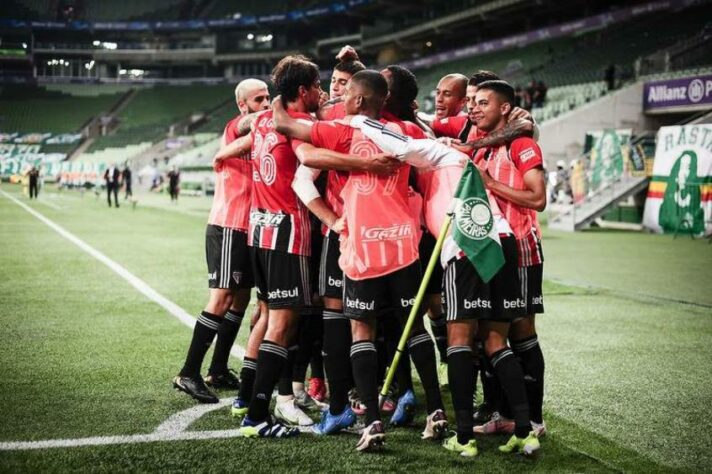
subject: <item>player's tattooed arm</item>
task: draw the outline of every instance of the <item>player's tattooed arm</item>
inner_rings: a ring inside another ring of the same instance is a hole
[[[239,121],[237,128],[237,134],[241,137],[246,135],[250,133],[252,126],[254,122],[261,114],[266,111],[259,111],[245,115],[242,120]]]
[[[249,152],[252,146],[252,134],[248,135],[242,136],[227,145],[224,144],[224,138],[221,142],[221,148],[216,154],[213,159],[213,168],[218,172],[224,160],[234,158],[238,158],[245,153]]]
[[[534,129],[534,122],[521,118],[517,118],[508,122],[502,129],[492,132],[483,138],[465,143],[464,145],[476,150],[480,148],[486,147],[503,145],[507,143],[511,143],[514,139],[525,136],[532,137]]]
[[[363,171],[370,172],[381,175],[388,175],[392,174],[400,167],[401,163],[394,155],[387,153],[380,153],[366,158],[354,155],[346,154],[323,148],[319,148],[309,143],[303,143],[296,149],[296,154],[302,164],[309,167],[317,169],[325,169],[343,171]]]

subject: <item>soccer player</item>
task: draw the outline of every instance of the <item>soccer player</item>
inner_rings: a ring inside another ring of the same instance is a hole
[[[542,416],[544,373],[544,358],[538,342],[535,325],[535,315],[543,312],[542,280],[543,276],[543,258],[537,214],[546,207],[546,188],[541,149],[533,139],[520,136],[507,145],[493,146],[480,149],[475,156],[476,163],[484,170],[483,178],[487,187],[495,196],[516,237],[520,284],[527,316],[516,319],[508,332],[512,349],[521,362],[524,372],[532,427],[538,436],[542,436],[546,431]],[[497,121],[503,105],[510,99],[511,86],[501,81],[489,81],[479,85],[474,112],[478,128],[484,131],[497,131],[503,127],[501,120]],[[485,433],[510,432],[516,423],[499,417],[478,428]],[[510,400],[510,410],[514,410]]]
[[[228,358],[249,301],[253,280],[247,245],[248,214],[252,183],[252,172],[250,158],[249,153],[220,161],[216,166],[215,193],[206,231],[206,257],[208,268],[209,301],[196,322],[192,339],[184,366],[174,380],[174,386],[201,402],[218,403],[218,398],[205,385],[200,376],[200,370],[207,350],[217,334],[215,349],[205,382],[212,387],[237,389],[239,385],[238,379],[228,370]],[[269,108],[269,92],[265,83],[255,79],[246,79],[238,84],[235,90],[235,96],[240,115],[227,123],[221,141],[222,148],[237,139],[237,127],[246,114]]]
[[[273,111],[268,111],[257,118],[253,126],[253,184],[248,241],[252,251],[255,279],[261,298],[266,301],[268,312],[267,330],[259,350],[255,383],[247,414],[239,431],[245,437],[290,437],[298,434],[299,430],[280,423],[271,424],[268,411],[272,392],[287,361],[289,344],[293,341],[299,309],[310,302],[309,274],[310,230],[307,208],[302,205],[291,186],[299,161],[293,150],[299,146],[299,141],[289,139],[275,129]],[[311,119],[309,114],[318,108],[321,94],[318,67],[301,56],[287,56],[276,65],[272,74],[272,81],[285,102],[286,115],[302,126],[309,126]],[[288,400],[278,400],[274,413],[292,424],[297,410],[292,397]],[[366,170],[377,159],[367,163],[361,160],[355,164]],[[335,159],[341,159],[348,164],[355,161],[350,157],[340,154]]]
[[[381,115],[385,120],[398,123],[405,135],[417,139],[426,138],[426,134],[417,124],[413,105],[418,93],[417,79],[410,70],[397,65],[390,65],[380,72],[388,81],[389,93]],[[443,408],[438,383],[435,354],[432,339],[428,337],[421,337],[410,341],[408,349],[424,386],[427,397],[427,413],[434,413]],[[402,358],[399,368],[399,394],[397,406],[391,418],[391,424],[398,426],[408,424],[414,414],[415,397],[413,390],[408,358]],[[445,358],[446,341],[437,339],[440,329],[445,329],[440,293],[442,274],[438,266],[428,285],[425,308],[432,321],[437,321],[436,340],[443,345],[441,356]],[[422,269],[427,265],[435,245],[435,239],[427,232],[423,232],[419,244],[419,254]],[[432,431],[432,423],[426,424],[426,430],[423,434],[424,439],[437,438],[444,433]],[[416,334],[427,334],[423,326],[422,318],[416,318],[413,330]],[[418,222],[422,221],[420,208],[415,216]],[[411,345],[415,347],[413,351]]]
[[[344,93],[348,82],[354,74],[367,68],[359,59],[357,52],[351,46],[347,45],[341,49],[335,58],[339,61],[334,68],[331,79],[329,95],[329,100],[318,110],[317,117],[321,120],[333,120],[343,118],[345,115],[344,105],[342,99]]]
[[[539,242],[535,239],[536,229],[531,217],[536,210],[542,210],[546,203],[545,183],[542,170],[541,150],[532,138],[520,137],[507,146],[480,148],[475,157],[475,162],[480,169],[485,185],[495,197],[503,214],[513,231],[517,273],[523,262],[531,263],[530,251],[540,252]],[[543,358],[527,353],[538,348],[532,318],[524,318],[518,329],[513,332],[513,352],[507,345],[507,338],[510,334],[510,323],[487,321],[482,328],[486,337],[485,352],[502,388],[514,419],[513,434],[506,445],[499,447],[502,452],[512,452],[521,451],[528,455],[540,446],[532,427],[527,392],[538,393],[539,387],[531,383],[528,391],[525,385],[525,374],[516,356],[532,357],[534,363],[523,363],[528,369],[529,378],[536,377],[535,381],[543,381]],[[509,114],[514,106],[514,89],[504,81],[486,81],[478,85],[472,114],[479,130],[486,134],[502,130],[507,124]],[[541,309],[520,297],[504,303],[511,308],[522,309],[514,320],[524,317],[528,311]],[[507,285],[514,285],[514,281],[507,280]],[[516,284],[526,283],[517,279]],[[509,258],[505,251],[508,266]],[[540,425],[543,420],[538,416]]]
[[[350,172],[341,194],[344,202],[343,216],[339,218],[326,207],[316,213],[326,225],[342,233],[340,266],[344,273],[344,314],[351,319],[351,362],[357,389],[366,408],[366,426],[356,447],[358,451],[366,451],[383,444],[385,435],[378,407],[377,355],[374,343],[376,317],[387,309],[394,309],[400,318],[407,316],[414,301],[420,281],[420,266],[418,261],[417,238],[418,223],[414,219],[408,207],[408,177],[409,165],[403,164],[390,176],[379,176],[369,172]],[[312,127],[304,126],[280,112],[277,104],[273,102],[277,130],[311,143],[301,145],[297,152],[305,155],[304,164],[310,164],[308,157],[315,146],[361,156],[365,162],[382,152],[358,131],[340,122],[316,122]],[[378,72],[366,70],[354,75],[347,85],[344,101],[346,114],[360,114],[379,121],[383,105],[388,93],[388,82]],[[441,409],[429,415],[428,420],[441,426],[445,417]],[[430,337],[423,333],[411,335],[411,341],[423,336]]]
[[[440,260],[446,268],[443,285],[447,311],[448,329],[448,365],[458,433],[443,444],[446,448],[466,456],[477,456],[477,448],[473,436],[473,410],[472,403],[475,381],[473,369],[472,339],[479,325],[485,336],[485,349],[493,361],[494,369],[502,384],[506,395],[518,416],[515,435],[500,450],[504,452],[519,450],[529,454],[539,449],[539,442],[528,424],[527,402],[521,367],[505,344],[510,321],[523,314],[523,303],[520,297],[517,272],[517,249],[512,230],[492,193],[488,194],[495,227],[499,233],[505,257],[505,266],[487,284],[482,281],[475,267],[466,259],[450,236],[446,240]],[[432,233],[439,232],[461,172],[461,163],[453,163],[431,171],[425,183],[425,218]],[[391,131],[380,135],[362,127],[362,131],[383,149],[404,156],[412,147],[401,144]],[[412,139],[411,145],[425,141]],[[509,105],[502,111],[506,115]]]

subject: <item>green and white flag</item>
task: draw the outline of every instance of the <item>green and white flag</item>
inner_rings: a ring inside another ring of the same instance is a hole
[[[489,282],[502,267],[505,261],[498,232],[494,224],[494,219],[484,185],[479,172],[475,167],[472,162],[468,161],[455,194],[454,224],[452,234],[453,239],[463,251],[485,283]]]

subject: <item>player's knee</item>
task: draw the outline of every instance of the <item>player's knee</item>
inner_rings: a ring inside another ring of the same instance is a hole
[[[510,327],[509,334],[509,338],[513,340],[519,340],[527,338],[536,335],[535,320],[535,315],[530,315],[518,319],[512,323]]]

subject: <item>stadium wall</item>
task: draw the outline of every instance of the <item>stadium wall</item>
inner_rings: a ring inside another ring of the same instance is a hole
[[[543,151],[548,169],[555,169],[556,160],[570,160],[579,158],[584,149],[584,143],[587,132],[609,128],[617,129],[624,128],[632,129],[634,134],[647,130],[656,128],[657,121],[645,115],[643,111],[643,82],[639,81],[574,110],[544,122],[541,126],[539,143]]]

